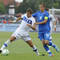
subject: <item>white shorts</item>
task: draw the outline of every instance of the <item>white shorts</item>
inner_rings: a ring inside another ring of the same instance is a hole
[[[25,41],[27,41],[31,40],[30,36],[29,36],[28,32],[23,31],[23,29],[21,32],[20,28],[16,28],[18,29],[11,35],[17,38],[15,39],[21,39]]]

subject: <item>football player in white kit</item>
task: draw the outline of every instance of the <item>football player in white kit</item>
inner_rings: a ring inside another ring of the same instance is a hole
[[[33,44],[31,39],[29,35],[29,30],[31,29],[35,30],[35,23],[34,25],[35,21],[34,17],[32,17],[32,9],[27,9],[26,14],[23,15],[21,24],[20,25],[17,29],[12,35],[10,38],[10,39],[7,40],[3,45],[0,50],[1,53],[3,50],[3,48],[4,50],[6,46],[7,48],[8,44],[9,44],[15,40],[19,39],[20,38],[24,40],[33,50],[39,57],[39,53],[35,45]]]
[[[52,47],[51,46],[56,49],[57,52],[59,52],[59,48],[52,42],[52,32],[53,30],[56,31],[56,20],[54,16],[52,16],[54,15],[49,13],[50,22],[50,28],[51,26],[50,34],[50,38],[49,42],[50,44],[48,45],[52,45],[48,47]],[[49,9],[45,9],[48,11],[49,12]]]
[[[50,31],[52,35],[53,30],[54,31],[56,31],[56,20],[54,16],[52,15],[54,14],[49,14],[50,22],[51,31]],[[50,36],[51,41],[52,40],[52,36]]]

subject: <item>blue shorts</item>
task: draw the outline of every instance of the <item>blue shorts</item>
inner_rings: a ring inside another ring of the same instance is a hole
[[[50,32],[46,32],[44,33],[39,33],[39,36],[38,36],[40,40],[50,40]]]

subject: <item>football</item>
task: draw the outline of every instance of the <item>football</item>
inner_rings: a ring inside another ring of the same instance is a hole
[[[7,49],[5,49],[2,51],[2,55],[7,56],[9,54],[9,50]]]

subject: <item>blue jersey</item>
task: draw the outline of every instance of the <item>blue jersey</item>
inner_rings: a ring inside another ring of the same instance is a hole
[[[39,11],[33,14],[32,16],[37,18],[37,22],[43,22],[45,19],[45,17],[48,17],[47,21],[48,19],[47,23],[43,24],[39,24],[38,28],[39,32],[44,33],[45,32],[49,32],[50,30],[50,23],[49,14],[46,10],[43,12]]]

